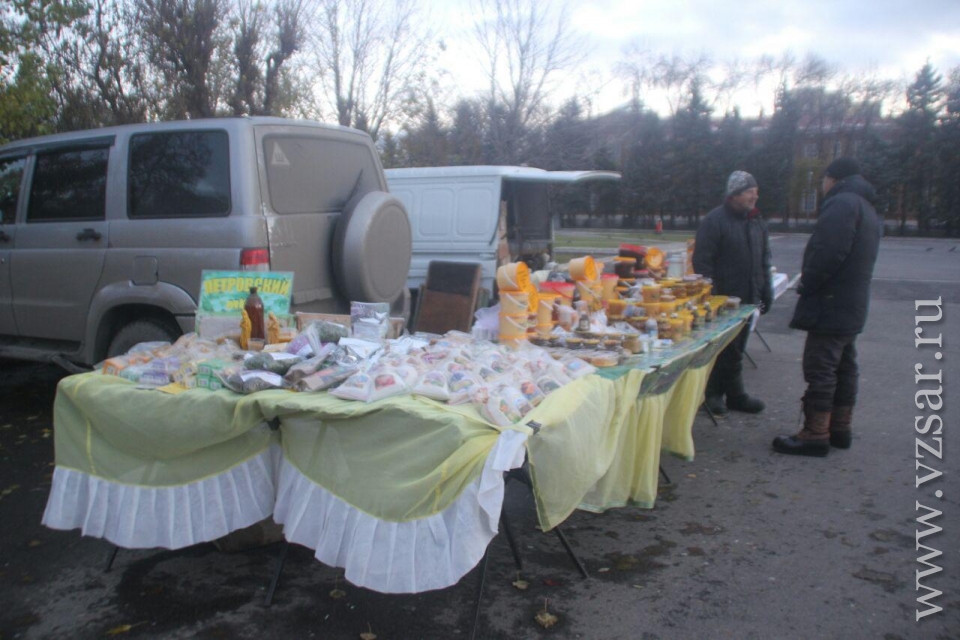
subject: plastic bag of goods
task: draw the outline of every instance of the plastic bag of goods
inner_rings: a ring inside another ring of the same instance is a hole
[[[521,391],[515,387],[504,385],[491,387],[484,386],[477,389],[473,395],[473,399],[483,417],[490,422],[498,426],[506,427],[519,422],[533,407]]]
[[[416,373],[411,367],[401,366],[396,368],[390,367],[374,367],[364,372],[359,372],[351,376],[336,388],[330,391],[331,395],[344,399],[360,400],[366,402],[372,402],[393,396],[406,394],[410,392],[416,380]]]
[[[433,370],[422,374],[413,389],[413,394],[420,395],[442,402],[447,402],[450,398],[450,392],[447,380],[447,374],[441,370]]]

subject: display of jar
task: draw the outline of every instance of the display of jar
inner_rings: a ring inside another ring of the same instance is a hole
[[[673,327],[671,324],[670,319],[666,313],[661,313],[657,320],[657,334],[659,339],[673,339]]]

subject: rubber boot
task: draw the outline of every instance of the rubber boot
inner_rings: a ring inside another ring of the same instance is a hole
[[[803,427],[799,433],[793,436],[777,436],[773,442],[773,450],[781,454],[821,457],[826,456],[829,451],[829,432],[830,428],[831,412],[817,411],[804,406],[804,414],[805,418]]]
[[[715,416],[721,416],[727,414],[727,409],[724,403],[723,382],[716,370],[712,370],[708,379],[705,392],[705,404],[709,411]]]
[[[829,430],[829,441],[831,446],[837,448],[846,449],[850,448],[852,439],[852,406],[834,406],[831,415]]]
[[[734,377],[729,379],[727,383],[727,389],[726,406],[730,410],[753,414],[761,412],[765,409],[765,405],[761,400],[751,397],[746,393],[743,381],[742,374],[738,374]]]

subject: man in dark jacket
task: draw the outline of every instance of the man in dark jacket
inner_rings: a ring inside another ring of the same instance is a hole
[[[771,258],[766,224],[755,207],[758,197],[758,187],[753,175],[743,171],[734,171],[728,179],[724,203],[707,214],[700,223],[697,233],[693,257],[694,271],[713,280],[713,293],[739,297],[744,304],[759,304],[763,314],[769,310],[773,300],[771,273]],[[746,327],[719,355],[707,384],[706,403],[711,412],[722,415],[729,409],[757,414],[764,409],[765,403],[746,394],[742,374],[743,355],[750,329]]]
[[[772,444],[775,451],[788,454],[825,456],[831,447],[850,448],[852,411],[856,401],[858,386],[858,369],[855,344],[857,336],[863,329],[867,318],[871,280],[881,235],[878,217],[872,204],[876,191],[860,174],[859,164],[854,158],[840,157],[827,166],[823,180],[824,198],[815,228],[806,246],[798,292],[800,296],[790,327],[808,331],[802,363],[807,388],[802,401],[805,419],[803,429],[795,436],[778,436]]]

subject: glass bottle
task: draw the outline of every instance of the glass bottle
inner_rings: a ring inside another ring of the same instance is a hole
[[[247,313],[251,323],[251,339],[265,340],[264,313],[264,308],[263,303],[257,292],[257,287],[251,287],[250,292],[245,302],[244,309]]]

